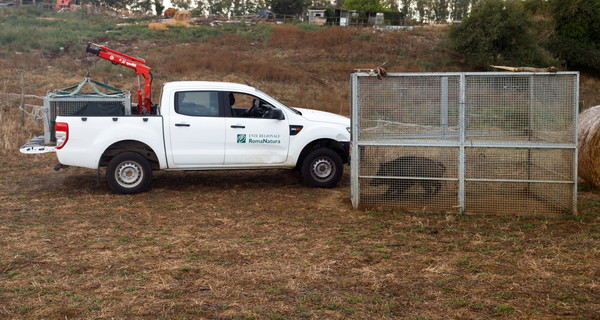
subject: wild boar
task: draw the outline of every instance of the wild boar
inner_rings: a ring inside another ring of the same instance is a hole
[[[425,157],[415,156],[403,156],[387,162],[380,163],[377,176],[390,177],[405,177],[428,178],[440,178],[444,175],[446,168],[443,163]],[[388,189],[383,196],[400,196],[409,188],[414,185],[421,185],[424,197],[432,196],[438,193],[442,187],[442,181],[438,180],[404,179],[382,178],[371,179],[370,186],[388,185]]]

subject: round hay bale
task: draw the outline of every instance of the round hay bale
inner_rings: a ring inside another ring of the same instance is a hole
[[[173,19],[176,21],[181,22],[187,22],[191,20],[192,15],[190,11],[177,11],[175,14]]]
[[[596,187],[600,187],[600,106],[595,106],[584,111],[579,115],[578,128],[578,175],[589,184]]]

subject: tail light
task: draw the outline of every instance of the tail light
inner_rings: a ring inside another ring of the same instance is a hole
[[[66,123],[57,122],[55,125],[56,147],[56,149],[60,149],[64,147],[64,146],[67,142],[69,137],[69,133],[68,124]]]

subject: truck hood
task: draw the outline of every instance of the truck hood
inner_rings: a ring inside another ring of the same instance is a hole
[[[343,125],[350,126],[350,119],[344,116],[338,115],[333,113],[322,111],[310,109],[300,108],[294,108],[301,112],[303,117],[310,121],[323,122],[338,124]]]

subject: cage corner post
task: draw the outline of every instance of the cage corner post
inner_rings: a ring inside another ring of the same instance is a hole
[[[573,192],[572,215],[578,215],[578,208],[577,210],[578,202],[578,155],[579,149],[578,142],[579,120],[579,97],[580,91],[579,87],[580,81],[580,76],[579,72],[575,72],[575,81],[574,86],[575,90],[573,100],[574,105],[573,108],[574,125],[573,136],[574,141],[573,164]]]
[[[352,206],[356,209],[360,203],[360,182],[359,178],[360,168],[360,157],[358,141],[359,133],[359,115],[358,80],[358,75],[352,72],[351,77],[351,121],[351,144],[350,171],[351,175],[350,188]]]
[[[465,178],[466,166],[465,162],[466,160],[466,152],[465,148],[466,140],[466,103],[467,96],[466,93],[466,75],[462,72],[460,75],[459,104],[459,143],[458,176],[459,183],[458,184],[458,201],[459,209],[458,207],[459,214],[464,215],[466,212],[465,202],[466,192]]]

